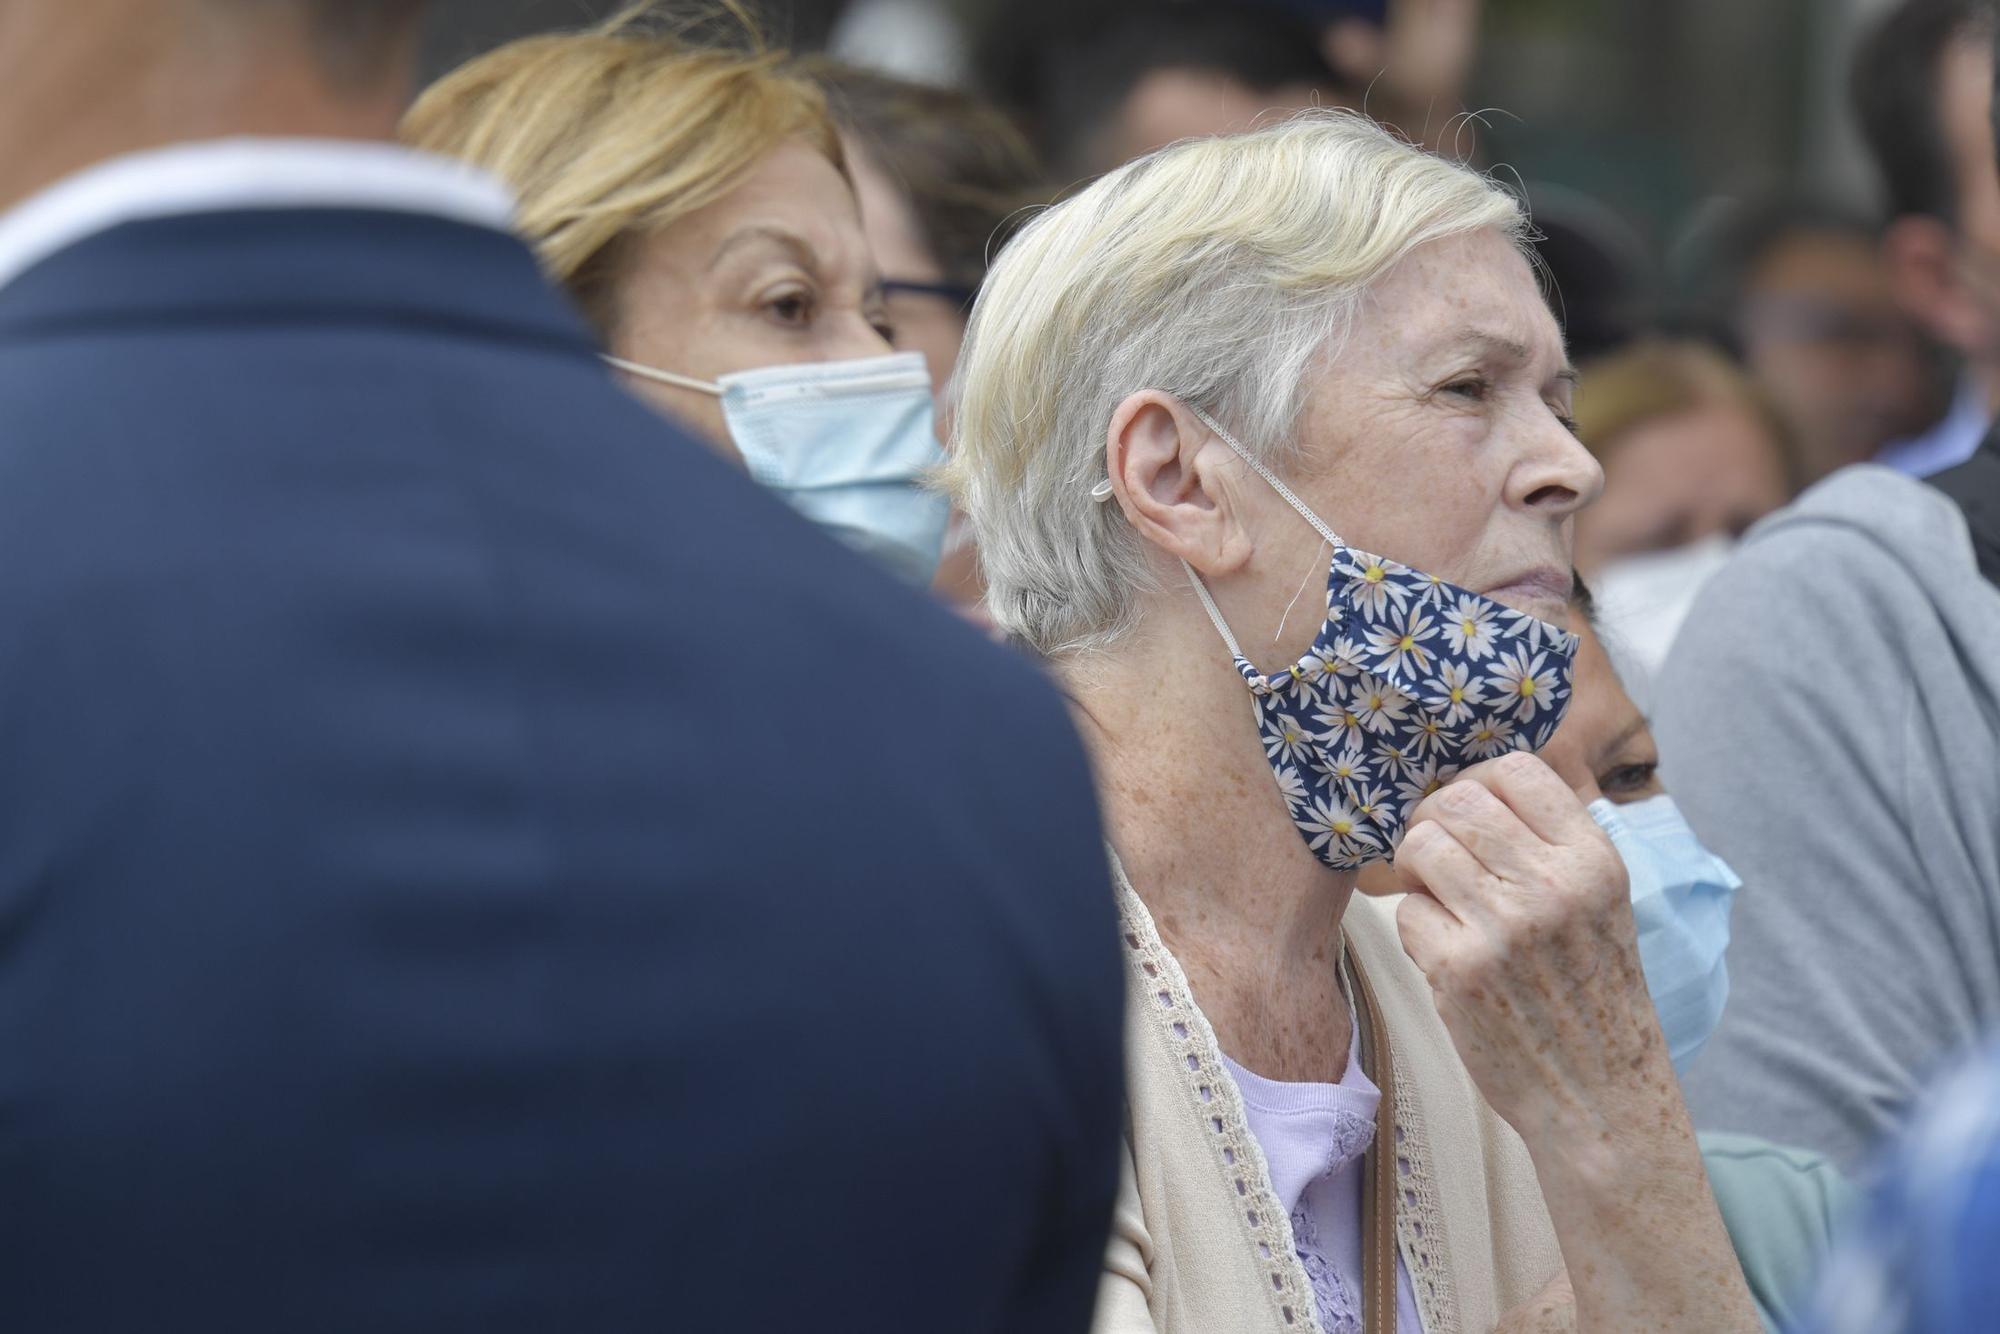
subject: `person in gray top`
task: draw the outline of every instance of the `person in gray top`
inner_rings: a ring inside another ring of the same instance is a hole
[[[1866,464],[1836,474],[1751,530],[1737,558],[1704,590],[1657,684],[1655,725],[1667,778],[1696,831],[1742,878],[1728,959],[1733,991],[1719,1029],[1687,1076],[1689,1103],[1701,1128],[1745,1132],[1819,1150],[1851,1170],[1902,1121],[1937,1068],[2000,1023],[2000,590],[1979,575],[1962,511],[1933,487]]]

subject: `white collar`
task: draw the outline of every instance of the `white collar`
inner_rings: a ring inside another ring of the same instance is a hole
[[[0,216],[0,288],[43,260],[91,236],[127,222],[188,214],[256,209],[355,208],[423,214],[505,231],[515,211],[512,193],[494,177],[461,162],[382,142],[244,137],[183,144],[111,159],[66,178]]]

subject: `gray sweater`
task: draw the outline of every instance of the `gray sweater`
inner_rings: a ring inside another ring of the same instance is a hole
[[[1978,574],[1961,512],[1933,489],[1881,467],[1855,467],[1830,478],[1752,531],[1735,560],[1705,589],[1671,653],[1658,686],[1655,718],[1668,784],[1696,830],[1742,877],[1728,959],[1732,990],[1720,1029],[1688,1075],[1689,1097],[1698,1125],[1817,1149],[1851,1170],[1901,1121],[1937,1067],[1982,1035],[2000,1031],[2000,592]]]

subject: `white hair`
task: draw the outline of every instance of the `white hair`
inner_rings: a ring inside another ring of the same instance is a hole
[[[1125,166],[1041,214],[1007,245],[987,278],[969,326],[955,381],[955,447],[944,476],[979,541],[990,611],[998,625],[1050,656],[1108,646],[1135,628],[1139,596],[1154,588],[1144,544],[1115,505],[1094,503],[1089,492],[1105,478],[1106,432],[1117,405],[1132,393],[1155,388],[1210,413],[1259,456],[1275,461],[1289,448],[1313,369],[1337,353],[1370,284],[1426,242],[1493,227],[1524,247],[1528,223],[1516,198],[1480,174],[1404,143],[1358,114],[1317,110],[1238,136],[1183,141]]]

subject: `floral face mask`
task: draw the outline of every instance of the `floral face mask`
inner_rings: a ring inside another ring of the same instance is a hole
[[[1332,546],[1325,619],[1309,651],[1285,672],[1266,677],[1249,663],[1205,586],[1190,567],[1186,573],[1251,691],[1255,721],[1281,794],[1310,849],[1331,868],[1349,870],[1392,857],[1414,807],[1470,764],[1517,749],[1538,750],[1550,740],[1568,705],[1577,639],[1556,626],[1395,562],[1350,548],[1279,479],[1203,412],[1193,411]]]

